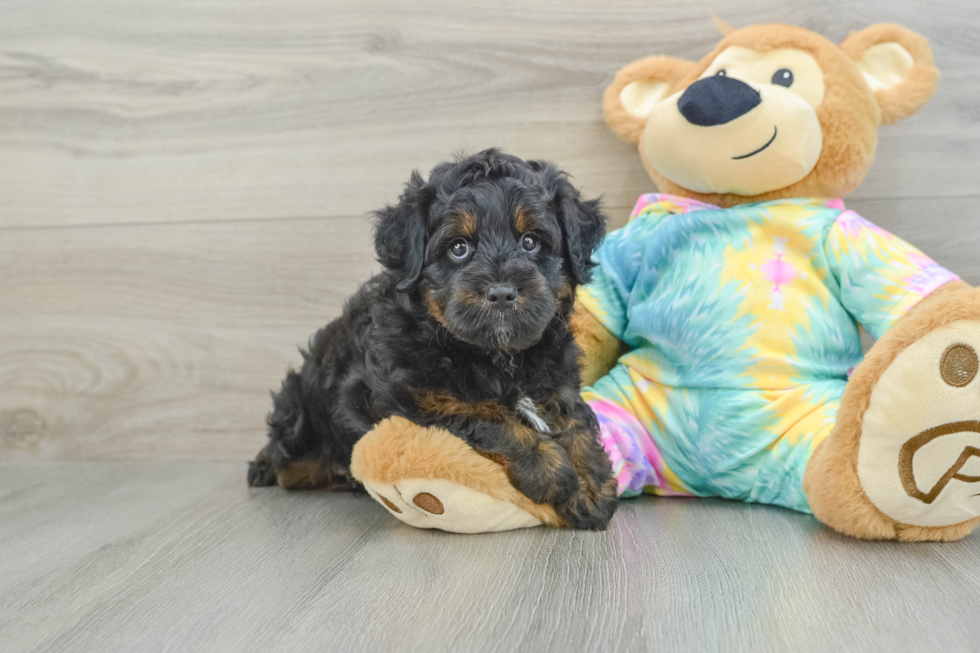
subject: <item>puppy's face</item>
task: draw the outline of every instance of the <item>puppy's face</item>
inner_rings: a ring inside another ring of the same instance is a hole
[[[494,182],[484,181],[462,189],[443,201],[436,201],[430,210],[429,221],[433,229],[428,242],[421,286],[429,312],[459,339],[488,349],[519,350],[537,343],[557,313],[560,300],[572,297],[570,281],[563,272],[564,242],[557,216],[538,189],[513,179],[504,179]]]
[[[436,167],[427,184],[414,178],[398,206],[380,214],[377,242],[380,260],[401,278],[400,288],[417,296],[427,312],[459,340],[490,350],[516,351],[535,345],[555,318],[572,307],[575,285],[587,280],[591,254],[604,232],[604,220],[595,202],[583,202],[561,172],[549,164],[526,162],[492,150],[457,162]],[[402,256],[385,258],[401,237]],[[393,223],[404,228],[397,235],[386,230]],[[415,208],[393,217],[406,202]],[[420,233],[404,227],[417,219]],[[421,255],[413,262],[412,249],[421,245]]]

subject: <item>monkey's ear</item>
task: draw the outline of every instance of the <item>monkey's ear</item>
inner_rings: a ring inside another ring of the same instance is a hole
[[[663,56],[652,56],[630,63],[619,71],[610,85],[606,89],[604,97],[604,115],[606,123],[615,131],[620,138],[633,144],[638,143],[645,127],[646,121],[654,106],[677,90],[676,86],[684,77],[693,71],[697,64],[685,60]]]
[[[737,28],[729,24],[712,12],[711,16],[713,24],[722,36],[727,36],[737,31]]]
[[[394,276],[397,281],[396,289],[401,292],[410,292],[416,287],[422,274],[427,237],[426,226],[426,218],[431,201],[432,189],[426,185],[421,176],[415,171],[406,185],[403,193],[396,204],[375,212],[375,248],[378,260],[388,273]]]
[[[936,90],[940,75],[933,63],[933,54],[926,39],[919,34],[895,24],[876,24],[858,32],[851,33],[840,46],[844,53],[857,63],[858,67],[875,96],[880,108],[883,124],[892,124],[913,114],[926,103]]]

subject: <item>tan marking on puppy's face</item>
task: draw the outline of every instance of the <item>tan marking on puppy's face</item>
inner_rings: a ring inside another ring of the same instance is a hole
[[[559,302],[568,300],[572,298],[574,293],[571,285],[567,280],[556,294],[556,298]]]
[[[476,236],[478,227],[476,217],[469,213],[461,213],[455,218],[454,222],[450,226],[450,231],[458,236],[471,240]]]
[[[528,233],[534,229],[533,217],[524,207],[519,207],[515,212],[515,226],[518,232],[522,234]]]
[[[433,295],[426,290],[425,295],[426,306],[428,313],[444,327],[449,328],[445,318],[445,306],[440,304]]]
[[[480,307],[486,303],[485,297],[475,292],[468,290],[462,290],[456,296],[456,300],[462,303]]]

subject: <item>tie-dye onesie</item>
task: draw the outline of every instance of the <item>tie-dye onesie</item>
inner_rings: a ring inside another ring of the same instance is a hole
[[[626,226],[609,234],[595,255],[594,280],[579,292],[580,302],[631,349],[606,376],[582,393],[598,416],[603,444],[612,459],[621,495],[633,496],[645,491],[660,495],[718,496],[778,505],[810,513],[801,483],[812,449],[830,432],[851,371],[863,358],[858,323],[877,339],[914,305],[937,288],[957,278],[914,247],[844,208],[842,200],[796,199],[756,203],[726,209],[675,196],[648,193],[640,198]]]

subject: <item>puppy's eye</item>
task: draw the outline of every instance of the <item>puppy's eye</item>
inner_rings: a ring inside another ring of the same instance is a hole
[[[462,239],[457,239],[450,246],[449,252],[451,257],[458,260],[466,259],[470,252],[470,246],[468,242]]]
[[[726,77],[728,72],[724,69],[719,69],[715,74],[715,76],[722,77]]]
[[[790,87],[794,81],[794,75],[789,69],[780,69],[772,76],[772,83],[786,87]]]
[[[536,253],[540,247],[540,241],[534,234],[524,234],[521,239],[521,250],[527,253]]]

